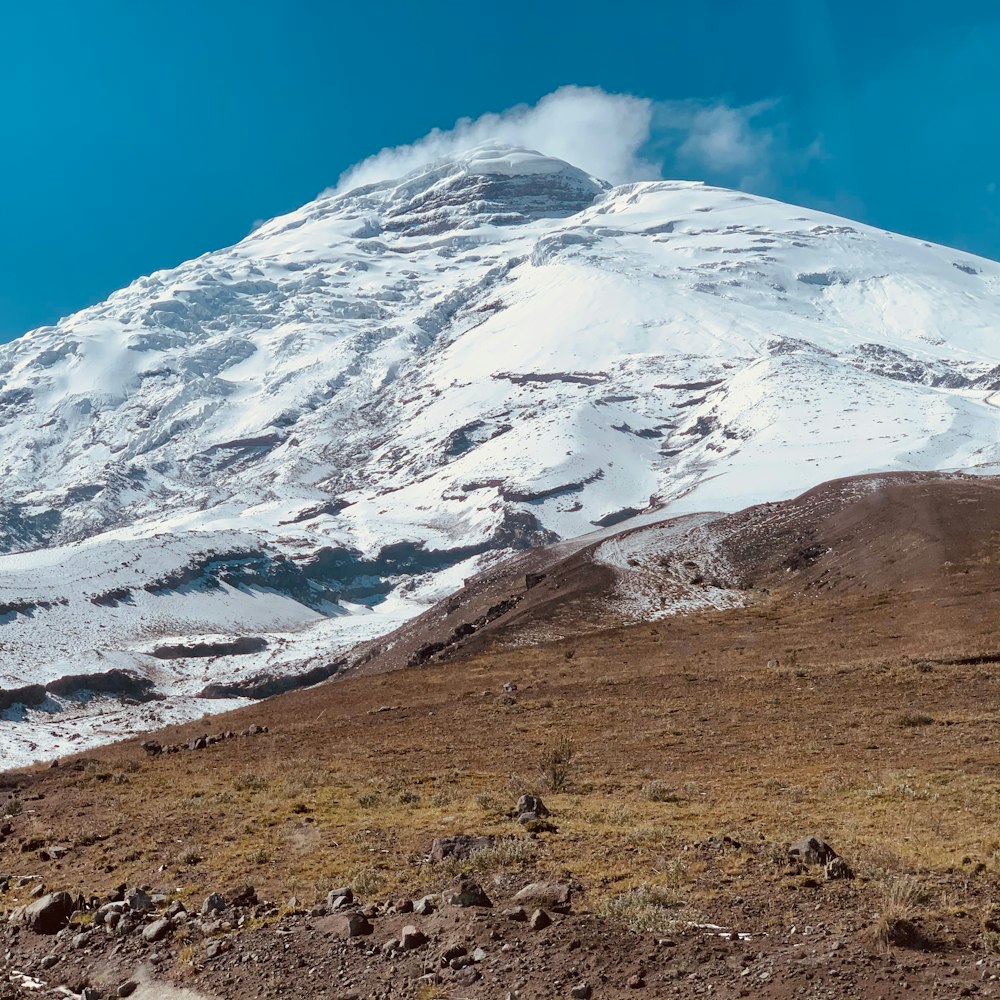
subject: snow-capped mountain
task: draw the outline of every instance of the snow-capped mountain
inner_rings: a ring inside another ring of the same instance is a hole
[[[207,709],[197,691],[238,697],[241,678],[329,667],[353,642],[388,630],[450,590],[487,561],[526,546],[580,535],[658,506],[665,516],[787,498],[825,479],[883,469],[996,469],[1000,461],[1000,415],[991,398],[1000,387],[1000,264],[812,211],[693,182],[642,182],[613,188],[570,165],[529,150],[487,145],[389,182],[325,196],[258,229],[237,245],[138,280],[102,303],[0,348],[0,654],[0,747],[16,760],[61,748],[71,730],[91,740]],[[116,679],[118,670],[133,671],[169,699],[80,721],[80,674]],[[236,651],[231,643],[249,635],[259,643]]]

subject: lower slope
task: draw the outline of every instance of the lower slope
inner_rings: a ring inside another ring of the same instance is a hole
[[[147,884],[196,910],[205,895],[251,880],[262,898],[298,901],[273,915],[206,935],[190,920],[156,947],[96,933],[80,947],[7,932],[11,960],[41,975],[43,951],[59,959],[45,975],[51,984],[128,975],[155,954],[157,977],[191,985],[208,997],[317,995],[310,967],[335,997],[389,989],[413,995],[429,961],[438,971],[440,996],[563,995],[585,978],[598,996],[633,996],[640,978],[652,996],[711,986],[715,995],[789,996],[823,987],[858,996],[991,994],[998,974],[995,902],[1000,886],[996,728],[1000,710],[1000,583],[995,555],[1000,491],[991,479],[904,476],[829,483],[795,500],[723,518],[691,520],[661,548],[635,547],[684,570],[687,585],[711,564],[734,605],[639,622],[617,623],[615,561],[594,559],[608,538],[540,567],[519,562],[523,600],[417,667],[359,675],[243,708],[207,725],[248,735],[200,745],[206,722],[164,730],[157,741],[200,748],[148,757],[136,740],[0,777],[7,801],[0,870],[11,875],[0,906],[24,903],[36,884],[99,896],[118,883]],[[398,930],[383,902],[449,890],[462,875],[480,880],[497,906],[478,915],[445,906],[434,918],[408,917],[430,941],[414,954],[391,954],[378,947]],[[536,933],[503,916],[520,886],[542,878],[574,886],[573,911]],[[320,911],[328,889],[347,883],[371,910],[376,934],[360,947],[327,934]],[[815,832],[835,846],[856,877],[825,882],[822,870],[788,862],[788,844]],[[494,848],[465,860],[428,863],[432,839],[462,834],[497,837]],[[436,963],[453,937],[486,950],[476,979]],[[541,793],[553,814],[542,824],[522,826],[511,816],[520,793]],[[486,603],[505,593],[499,576],[467,588]],[[378,671],[392,659],[382,650],[363,669]],[[524,592],[524,573],[546,574]],[[546,630],[548,639],[529,645],[526,636]]]

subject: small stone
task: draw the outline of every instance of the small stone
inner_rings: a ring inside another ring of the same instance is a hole
[[[545,908],[557,912],[568,913],[571,907],[571,887],[565,883],[536,882],[526,886],[516,893],[513,902],[518,903],[523,903]]]
[[[418,915],[425,916],[431,915],[435,910],[434,896],[426,896],[414,902],[412,912]]]
[[[528,919],[528,912],[522,907],[505,909],[502,914],[506,919],[518,922],[526,922]]]
[[[521,796],[517,802],[516,811],[520,816],[526,814],[534,814],[534,818],[542,818],[550,816],[550,811],[545,805],[541,797],[528,793]]]
[[[117,997],[122,998],[128,997],[132,995],[138,987],[138,983],[132,980],[121,983],[116,992]]]
[[[142,934],[143,939],[148,943],[153,943],[158,941],[165,937],[173,928],[172,920],[166,917],[162,917],[149,924],[143,929]]]
[[[464,987],[468,987],[473,985],[481,979],[482,975],[480,971],[474,967],[469,967],[459,972],[455,975],[455,983],[460,986]]]
[[[327,904],[330,908],[335,909],[350,905],[354,902],[354,897],[353,890],[346,886],[330,890],[327,894]]]
[[[217,892],[212,892],[204,901],[201,908],[201,914],[204,916],[212,913],[221,912],[228,908],[223,896]]]
[[[483,962],[487,957],[487,952],[482,947],[478,947],[473,952],[471,956],[472,961],[477,964]]]
[[[395,912],[403,914],[413,912],[414,905],[412,900],[403,898],[394,901],[393,908]]]
[[[458,889],[449,897],[448,902],[452,905],[463,907],[492,907],[492,903],[481,886],[477,883],[469,879],[463,879],[459,884]]]
[[[788,850],[789,860],[810,864],[825,865],[839,856],[829,844],[814,835],[800,840],[792,844]]]
[[[541,930],[551,925],[552,921],[550,916],[543,909],[536,909],[531,915],[529,919],[529,925],[531,929],[536,931]]]
[[[637,989],[642,988],[646,985],[644,977],[639,973],[635,973],[629,977],[626,984],[629,989]]]
[[[589,1000],[592,996],[592,987],[588,982],[584,981],[573,986],[570,992],[571,997],[575,1000]]]
[[[141,889],[137,889],[127,895],[125,901],[131,911],[137,913],[145,913],[152,909],[153,905],[151,897],[146,892]]]
[[[853,879],[854,872],[843,858],[835,857],[825,865],[824,873],[827,880]]]
[[[41,961],[41,965],[43,969],[47,969],[51,968],[59,962],[59,957],[53,954],[50,954],[43,957]]]
[[[351,938],[371,934],[374,927],[362,913],[355,911],[342,913],[326,919],[331,921],[330,926],[334,933],[343,938]]]
[[[427,942],[427,936],[421,931],[413,925],[407,925],[402,928],[400,936],[400,944],[404,950],[412,950],[420,947]]]

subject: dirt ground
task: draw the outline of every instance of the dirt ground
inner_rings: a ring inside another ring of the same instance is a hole
[[[754,596],[745,608],[677,617],[513,648],[500,625],[444,662],[345,679],[156,735],[163,744],[259,724],[269,732],[150,758],[136,740],[0,778],[8,829],[0,846],[0,875],[11,876],[0,906],[12,910],[38,885],[101,897],[117,884],[146,885],[196,912],[206,894],[249,882],[279,909],[225,930],[179,930],[157,945],[95,933],[85,946],[7,928],[5,962],[53,986],[79,987],[88,979],[107,990],[145,964],[156,978],[213,997],[566,997],[585,982],[594,996],[943,997],[1000,995],[1000,753],[1000,651],[995,484],[895,484],[893,493],[790,516],[787,505],[756,521]],[[541,879],[573,886],[572,910],[538,931],[506,914],[519,887]],[[477,879],[495,904],[487,910],[442,904],[426,918],[392,912],[391,901],[449,891],[462,876]],[[329,888],[347,884],[370,910],[373,934],[343,940],[320,911]],[[815,833],[845,858],[855,878],[827,880],[822,867],[789,864],[788,845]],[[432,839],[458,834],[491,835],[495,846],[463,861],[428,862]],[[553,815],[532,830],[511,815],[526,790],[541,794]],[[426,945],[403,953],[382,950],[406,922],[429,936]],[[441,969],[440,952],[455,942],[484,953],[475,965]],[[823,554],[787,573],[783,565],[804,543]],[[594,586],[573,614],[593,607]],[[417,981],[432,970],[443,982]]]

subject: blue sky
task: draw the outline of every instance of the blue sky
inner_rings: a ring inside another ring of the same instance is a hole
[[[838,212],[880,226],[1000,259],[1000,3],[830,0],[575,3],[339,2],[212,0],[54,2],[14,0],[0,14],[0,339],[7,339],[95,302],[139,275],[237,241],[258,221],[292,209],[333,184],[353,164],[387,147],[413,143],[434,128],[450,130],[458,119],[528,105],[500,123],[529,121],[531,138],[550,129],[556,150],[570,148],[614,171],[700,178]],[[633,95],[616,106],[599,93]]]

